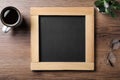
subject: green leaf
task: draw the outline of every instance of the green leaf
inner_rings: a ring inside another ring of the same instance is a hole
[[[98,12],[105,12],[105,7],[103,6],[99,6],[101,7],[98,7],[100,11]]]
[[[111,9],[112,8],[116,10],[120,10],[120,3],[116,1],[111,5]]]
[[[96,2],[94,3],[96,7],[104,5],[102,4],[104,3],[100,0],[96,0],[98,1],[94,1]]]
[[[109,7],[109,2],[108,2],[105,0],[104,1],[104,7],[107,8]]]
[[[106,2],[110,2],[112,0],[105,0]]]
[[[108,8],[105,8],[105,13],[109,14],[109,12]]]
[[[120,10],[120,4],[119,4],[117,5],[116,6],[116,10]]]
[[[114,18],[117,17],[117,16],[114,11],[111,10],[110,9],[108,14],[112,17]]]

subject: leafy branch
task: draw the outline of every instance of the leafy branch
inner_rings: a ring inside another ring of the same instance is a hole
[[[96,2],[94,3],[97,8],[98,8],[99,12],[100,12],[110,15],[110,16],[115,17],[117,16],[115,11],[118,10],[120,10],[120,3],[118,1],[114,0],[96,0],[98,1],[94,1]]]

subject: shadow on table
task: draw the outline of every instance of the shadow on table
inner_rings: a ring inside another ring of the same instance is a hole
[[[30,27],[28,23],[27,25],[27,23],[24,18],[23,21],[21,25],[17,27],[12,30],[12,36],[14,36],[18,34],[26,34],[30,33]]]

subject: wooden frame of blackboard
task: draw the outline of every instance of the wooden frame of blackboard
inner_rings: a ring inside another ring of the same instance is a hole
[[[31,14],[30,12],[31,18],[31,70],[94,70],[94,8],[92,7],[32,7],[31,10]],[[39,59],[39,36],[38,38],[39,34],[39,25],[38,20],[40,19],[38,19],[40,15],[65,15],[63,16],[68,15],[73,15],[77,16],[84,15],[85,17],[85,36],[86,48],[85,46],[86,50],[85,57],[86,58],[85,62],[40,62]]]

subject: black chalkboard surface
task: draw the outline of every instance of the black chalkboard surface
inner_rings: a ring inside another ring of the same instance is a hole
[[[46,16],[39,16],[39,54],[39,61],[42,62],[85,62],[85,16],[50,16],[44,15]]]

